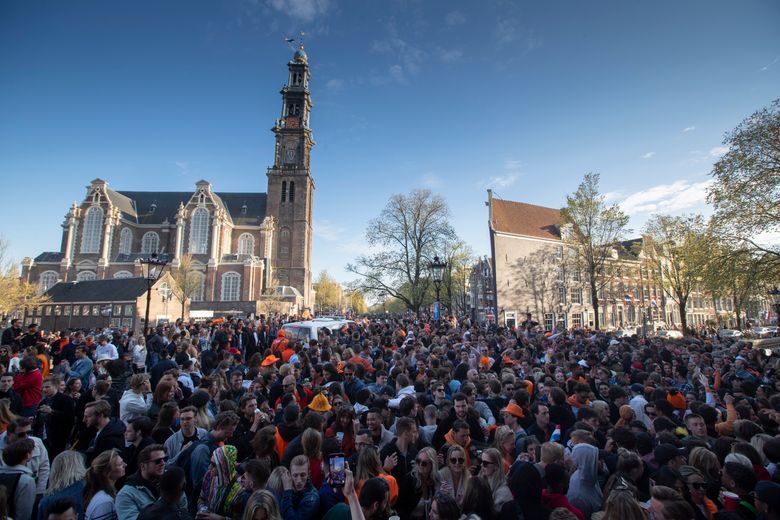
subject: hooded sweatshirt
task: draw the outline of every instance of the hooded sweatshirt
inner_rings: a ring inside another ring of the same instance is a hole
[[[117,517],[123,520],[136,520],[142,510],[156,501],[159,495],[156,484],[143,478],[139,471],[131,475],[116,497],[116,509]],[[183,493],[180,503],[180,507],[186,510],[187,506],[187,501],[186,497]]]
[[[567,496],[572,505],[580,509],[587,519],[592,513],[601,509],[603,496],[598,483],[598,463],[599,449],[589,444],[580,443],[572,449],[571,458],[578,469],[571,475],[569,490]]]
[[[30,520],[32,517],[33,506],[36,498],[36,485],[31,471],[27,466],[17,465],[16,466],[4,467],[0,472],[4,474],[12,475],[21,474],[14,493],[14,511],[9,511],[9,515],[18,520]]]

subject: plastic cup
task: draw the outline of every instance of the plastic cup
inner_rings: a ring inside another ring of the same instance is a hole
[[[739,501],[739,496],[732,492],[727,491],[723,491],[722,493],[724,508],[727,511],[736,511]]]

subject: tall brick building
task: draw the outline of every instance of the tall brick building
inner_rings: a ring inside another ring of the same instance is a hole
[[[256,300],[270,288],[282,295],[294,294],[301,307],[309,307],[313,304],[311,265],[312,243],[312,211],[314,184],[310,169],[310,152],[314,144],[310,124],[311,102],[309,90],[310,73],[307,56],[301,45],[289,62],[287,83],[282,89],[282,110],[272,129],[276,139],[273,165],[267,171],[267,193],[216,192],[206,180],[197,182],[193,191],[167,192],[113,190],[105,180],[95,179],[87,187],[86,196],[80,204],[73,204],[65,217],[59,251],[43,252],[34,259],[23,260],[23,278],[39,284],[43,292],[58,282],[135,277],[142,275],[139,260],[155,252],[165,253],[171,260],[170,269],[175,272],[183,255],[191,255],[201,284],[192,302],[192,309],[234,310],[256,312]]]

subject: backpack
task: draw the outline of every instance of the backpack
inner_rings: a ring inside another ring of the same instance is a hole
[[[22,474],[17,472],[18,473],[0,473],[0,484],[6,488],[7,506],[9,516],[16,517],[15,504],[15,492]]]
[[[209,444],[206,440],[200,439],[192,442],[186,449],[181,451],[174,461],[173,465],[182,468],[185,473],[186,478],[185,491],[185,496],[187,496],[189,508],[192,512],[197,504],[197,499],[201,489],[195,489],[191,477],[191,463],[192,455],[196,447],[203,445],[209,446]]]

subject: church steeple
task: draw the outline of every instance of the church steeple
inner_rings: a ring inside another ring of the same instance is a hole
[[[310,150],[314,144],[310,127],[310,116],[312,104],[308,88],[310,75],[308,63],[308,58],[302,43],[288,63],[288,81],[281,91],[282,97],[282,108],[280,117],[272,130],[276,136],[276,148],[274,168],[289,169],[308,169]]]
[[[310,168],[310,152],[314,143],[310,126],[310,116],[312,104],[309,92],[310,73],[307,55],[301,44],[288,63],[288,82],[282,89],[282,114],[272,129],[276,141],[273,167],[268,168],[267,215],[273,217],[276,224],[275,232],[273,264],[270,271],[273,285],[291,286],[296,288],[303,297],[305,306],[310,306],[313,301],[311,267],[312,235],[312,207],[314,184]]]

